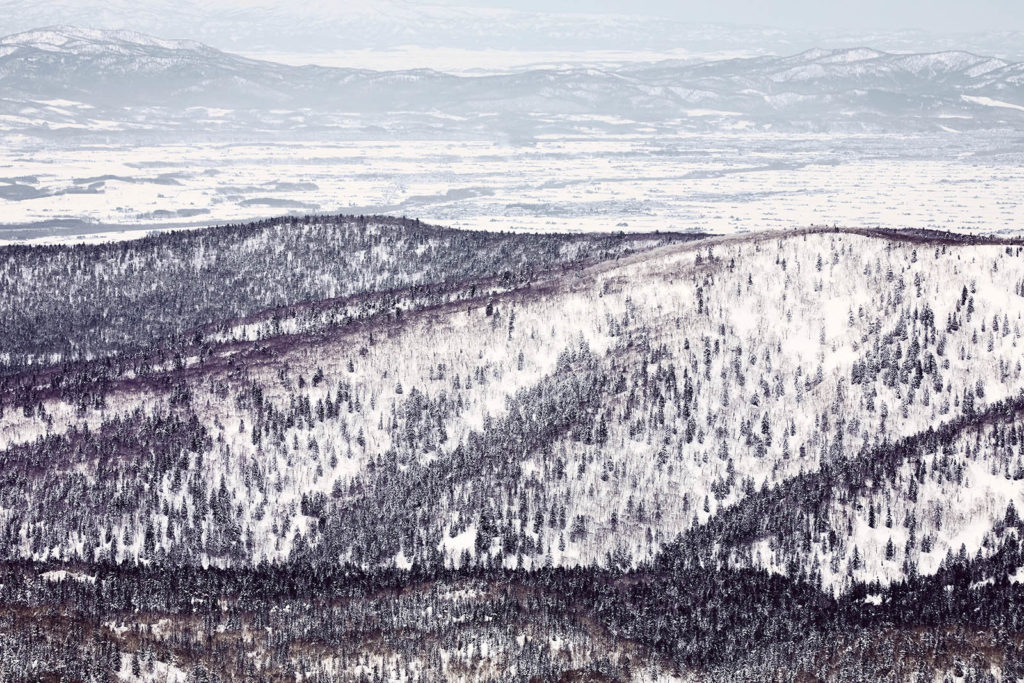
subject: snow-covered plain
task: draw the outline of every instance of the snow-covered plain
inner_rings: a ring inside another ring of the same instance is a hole
[[[577,119],[577,135],[554,134],[529,141],[407,139],[382,131],[376,139],[240,143],[44,145],[8,137],[0,149],[0,241],[230,222],[280,214],[332,212],[405,215],[460,228],[549,231],[608,230],[696,230],[729,233],[817,224],[926,228],[1015,233],[1024,228],[1024,210],[1020,192],[1024,151],[1021,139],[1006,132],[953,132],[912,136],[797,134],[746,129],[744,118],[713,113],[722,119],[720,133],[686,133],[686,119],[654,129],[634,122]],[[959,119],[949,119],[947,128],[956,131]]]

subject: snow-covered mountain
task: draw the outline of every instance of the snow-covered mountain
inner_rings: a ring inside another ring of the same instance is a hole
[[[250,126],[254,112],[289,110],[327,118],[338,115],[442,113],[449,117],[446,126],[479,128],[479,122],[468,117],[498,114],[490,132],[529,134],[537,115],[594,115],[638,121],[670,122],[696,109],[710,115],[709,126],[723,118],[777,128],[904,130],[936,129],[955,117],[960,127],[1011,127],[1019,124],[1024,94],[1024,65],[962,52],[892,54],[870,49],[812,50],[788,57],[763,57],[702,62],[672,61],[601,68],[550,68],[487,76],[455,76],[428,70],[381,72],[345,68],[297,67],[244,58],[191,42],[166,41],[130,33],[56,27],[9,36],[0,41],[0,80],[9,127],[46,128],[54,113],[37,104],[59,100],[87,107],[75,113],[64,107],[55,116],[94,120],[141,123],[176,119],[175,127],[203,126],[192,107],[224,109],[216,126]]]
[[[1009,504],[1024,510],[1024,470],[1016,448],[1001,448],[1007,430],[1020,430],[1022,288],[1019,244],[962,245],[945,236],[823,231],[694,241],[678,236],[626,238],[486,235],[438,231],[406,221],[305,218],[84,250],[12,253],[2,280],[19,295],[3,307],[8,372],[0,431],[9,481],[0,494],[0,558],[237,563],[305,561],[348,562],[359,566],[500,564],[509,567],[624,565],[661,561],[715,563],[810,577],[831,591],[846,592],[855,581],[884,583],[938,571],[947,553],[991,556],[1001,545],[1001,522]],[[73,530],[46,523],[58,497],[75,496],[91,513]],[[131,467],[118,455],[136,441],[148,445]],[[71,363],[78,357],[108,357],[117,362]]]
[[[24,48],[81,55],[111,53],[133,54],[142,58],[150,50],[184,51],[195,50],[213,53],[213,50],[193,41],[180,41],[164,40],[136,32],[124,30],[100,30],[80,28],[72,26],[58,26],[28,31],[8,36],[0,41],[3,45],[5,54]]]
[[[131,29],[158,35],[199,40],[222,49],[248,53],[272,52],[306,54],[344,50],[386,50],[404,47],[513,51],[561,50],[583,52],[597,50],[638,51],[665,51],[683,49],[693,53],[740,51],[750,54],[786,54],[824,44],[850,48],[864,43],[899,52],[917,52],[957,47],[1014,59],[1024,59],[1021,36],[1012,32],[971,35],[937,36],[915,31],[877,31],[873,32],[785,30],[769,27],[691,23],[651,16],[592,13],[556,13],[461,6],[457,3],[423,3],[400,0],[345,2],[277,2],[243,3],[190,0],[137,3],[124,0],[82,0],[39,3],[22,0],[0,1],[0,33],[13,33],[50,25],[67,23],[104,29]]]
[[[532,671],[543,680],[585,665],[625,680],[772,680],[791,670],[855,670],[854,680],[910,680],[915,670],[1015,672],[1024,560],[1018,541],[1024,525],[1024,379],[1020,357],[1024,315],[1023,242],[934,233],[822,228],[741,236],[500,234],[445,230],[404,219],[310,216],[160,235],[116,245],[0,249],[0,407],[0,611],[13,620],[0,634],[0,675],[28,681],[41,671],[124,671],[123,680],[143,680],[144,671],[194,671],[173,680],[269,679],[284,671],[319,680],[373,680],[373,666],[395,680],[505,680]],[[81,613],[102,624],[92,632],[67,627]],[[230,647],[245,656],[210,656]]]

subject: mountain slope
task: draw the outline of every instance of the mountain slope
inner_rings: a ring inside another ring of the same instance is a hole
[[[208,679],[505,679],[723,680],[811,677],[844,680],[1020,675],[1024,488],[1024,383],[1020,361],[1024,243],[941,233],[824,229],[687,240],[677,235],[517,235],[457,233],[405,220],[368,217],[308,217],[161,235],[126,244],[0,249],[5,276],[0,318],[14,332],[0,395],[0,677],[21,682],[48,677]],[[31,309],[47,324],[18,325]]]
[[[1024,389],[1019,360],[1021,297],[1017,246],[959,244],[930,237],[816,231],[782,237],[733,238],[667,246],[501,287],[455,287],[456,298],[408,299],[408,309],[371,308],[360,318],[301,307],[202,329],[142,362],[110,360],[14,374],[2,424],[8,473],[0,508],[6,510],[3,552],[10,557],[244,565],[258,560],[349,563],[364,567],[500,565],[511,568],[578,564],[627,567],[652,560],[681,533],[715,520],[763,489],[884,451],[887,444],[978,413]],[[801,548],[795,564],[840,591],[856,579],[890,581],[911,572],[932,573],[947,549],[986,553],[985,531],[1003,517],[1009,500],[1024,505],[1012,458],[1002,465],[965,455],[945,459],[940,472],[919,480],[917,540],[929,535],[929,549],[897,563],[878,561],[878,542],[907,545],[900,531],[867,533],[843,506],[827,514],[841,554]],[[933,512],[962,491],[955,458],[968,457],[976,485],[977,504]],[[912,508],[880,489],[870,503],[876,514],[904,526]],[[792,557],[735,545],[745,563],[787,572]],[[92,512],[70,529],[49,517],[60,499],[75,500]],[[855,546],[869,562],[842,573]],[[47,250],[54,265],[83,251]],[[195,243],[193,236],[162,237],[166,247]],[[104,248],[98,257],[122,261],[121,248]],[[34,256],[34,250],[11,252],[14,263]],[[909,485],[901,469],[892,492]],[[410,264],[388,259],[399,272]],[[823,474],[826,488],[840,483]]]
[[[1023,473],[1019,447],[1024,396],[1018,395],[924,432],[867,450],[848,460],[826,463],[819,471],[803,474],[778,486],[758,492],[677,540],[661,560],[669,564],[761,567],[843,590],[858,582],[889,582],[923,574],[931,575],[971,559],[995,556],[1007,547],[1017,548]],[[1021,565],[1015,562],[991,569],[985,580],[1018,581]]]

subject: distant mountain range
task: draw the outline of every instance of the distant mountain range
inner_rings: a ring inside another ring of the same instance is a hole
[[[1024,41],[1019,33],[1011,32],[938,36],[919,31],[807,31],[755,26],[694,23],[649,16],[545,12],[457,6],[436,0],[426,3],[399,0],[284,3],[277,2],[243,3],[156,0],[140,3],[118,0],[84,0],[28,3],[24,0],[0,0],[0,35],[56,24],[70,24],[107,29],[131,29],[168,37],[196,39],[226,50],[248,53],[319,53],[346,50],[386,50],[407,47],[513,51],[570,50],[665,51],[683,49],[693,53],[740,51],[749,54],[790,54],[823,44],[836,47],[853,47],[867,43],[889,51],[917,52],[959,48],[1016,60],[1024,59]]]
[[[895,131],[1018,127],[1024,118],[1024,64],[957,51],[920,54],[893,54],[871,49],[811,50],[787,57],[768,56],[700,62],[667,61],[602,68],[546,68],[506,74],[458,76],[427,70],[386,72],[310,66],[298,67],[244,58],[194,42],[166,41],[131,32],[52,27],[0,38],[0,87],[5,127],[37,133],[165,129],[170,118],[175,129],[223,130],[239,127],[273,130],[334,125],[338,116],[370,116],[382,126],[395,117],[424,116],[442,119],[434,128],[528,136],[585,117],[605,126],[634,121],[676,124],[830,131],[845,130]]]

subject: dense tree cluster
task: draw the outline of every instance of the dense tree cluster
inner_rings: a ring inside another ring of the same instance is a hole
[[[948,567],[934,577],[917,578],[885,588],[860,584],[839,600],[805,583],[755,570],[653,572],[636,570],[625,573],[583,568],[527,571],[473,570],[431,572],[382,571],[367,573],[348,567],[295,565],[231,570],[26,563],[0,564],[0,581],[6,588],[0,614],[0,676],[5,680],[138,680],[225,681],[295,679],[322,681],[445,680],[651,680],[671,677],[704,680],[931,680],[939,674],[961,680],[987,680],[994,666],[1005,681],[1024,675],[1019,634],[1024,618],[1024,587],[1003,581],[972,588],[970,582],[986,569],[968,561]]]

